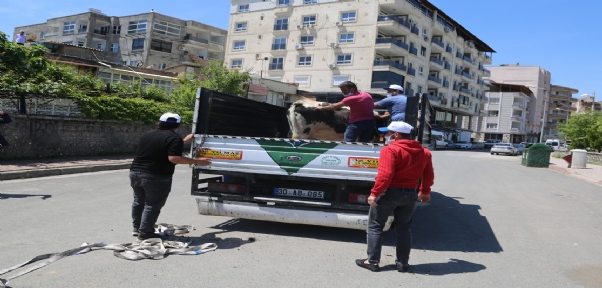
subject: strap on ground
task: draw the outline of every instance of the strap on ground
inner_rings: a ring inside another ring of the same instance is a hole
[[[6,286],[9,281],[53,263],[65,257],[86,253],[95,250],[113,250],[114,256],[128,260],[137,260],[146,259],[159,260],[164,258],[168,255],[197,255],[216,250],[218,246],[214,243],[207,243],[197,246],[188,246],[192,243],[188,238],[182,237],[178,237],[186,234],[195,228],[189,225],[177,225],[161,223],[154,226],[157,233],[175,240],[163,240],[159,238],[153,238],[144,240],[139,242],[120,244],[112,244],[96,243],[92,244],[86,243],[79,247],[61,252],[39,255],[25,262],[6,269],[0,270],[1,275],[31,264],[36,264],[13,276],[5,278],[0,278],[0,287]]]

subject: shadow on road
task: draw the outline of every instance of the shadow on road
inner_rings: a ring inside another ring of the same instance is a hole
[[[431,192],[431,205],[424,207],[420,207],[415,213],[412,225],[413,241],[413,248],[417,249],[441,251],[484,252],[489,252],[498,253],[503,251],[487,219],[479,213],[480,206],[476,205],[462,204],[456,199],[463,199],[459,198],[448,197],[437,192]]]
[[[449,259],[449,261],[445,263],[429,263],[413,265],[410,266],[409,273],[437,276],[452,274],[473,273],[487,268],[483,265],[479,264],[457,259]],[[381,267],[381,271],[397,271],[396,265],[389,265]]]
[[[233,249],[238,248],[246,244],[255,242],[255,238],[251,237],[245,240],[240,238],[232,237],[223,238],[219,237],[220,232],[214,232],[210,233],[207,233],[201,236],[195,237],[188,237],[192,242],[190,245],[194,246],[199,245],[206,243],[215,243],[221,249]]]
[[[42,201],[53,196],[48,194],[44,195],[24,194],[10,194],[0,193],[0,200],[4,199],[13,198],[18,198],[37,197],[41,197]]]

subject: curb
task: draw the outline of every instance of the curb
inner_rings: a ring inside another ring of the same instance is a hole
[[[567,170],[571,168],[567,168],[561,167],[557,165],[551,165],[550,164],[549,169],[563,174],[571,177],[575,179],[581,180],[589,183],[602,186],[602,181],[598,181],[587,178],[575,173],[569,172],[571,171]]]
[[[52,168],[37,170],[28,170],[9,172],[4,173],[0,174],[0,181],[9,180],[20,179],[33,178],[53,176],[73,174],[95,172],[102,171],[113,170],[130,169],[131,163],[127,163],[111,164],[97,165],[81,166],[58,168]]]

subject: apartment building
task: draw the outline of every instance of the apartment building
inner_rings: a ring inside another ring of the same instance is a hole
[[[61,43],[98,49],[99,53],[94,54],[98,61],[102,61],[160,70],[185,63],[197,65],[193,58],[212,59],[223,59],[224,53],[224,46],[227,36],[227,31],[192,20],[184,20],[154,12],[125,16],[109,16],[96,9],[91,9],[85,13],[49,19],[44,23],[24,26],[15,28],[15,33],[21,30],[25,31],[27,35],[36,36],[36,41]]]
[[[546,123],[544,127],[544,134],[543,139],[560,139],[564,137],[558,134],[557,123],[566,123],[571,115],[576,111],[575,105],[579,100],[572,95],[579,93],[578,89],[552,84],[550,87],[550,99],[548,107],[548,114]]]
[[[546,122],[547,113],[546,112],[548,106],[551,86],[550,82],[551,76],[550,72],[538,66],[521,66],[518,64],[505,64],[498,66],[492,66],[486,67],[491,71],[490,81],[503,84],[509,84],[522,85],[529,88],[533,94],[527,108],[529,112],[526,121],[525,129],[527,142],[539,142],[542,124]],[[479,133],[474,137],[481,138],[486,131],[476,131]]]
[[[528,130],[530,109],[529,108],[533,92],[527,87],[523,85],[509,84],[490,82],[490,90],[485,93],[488,102],[485,106],[486,116],[478,117],[475,129],[476,133],[473,133],[475,141],[486,141],[493,139],[509,143],[518,143],[528,141]]]
[[[598,112],[602,111],[602,101],[596,102],[595,99],[595,93],[592,95],[584,94],[580,96],[578,100],[574,103],[572,108],[575,113],[584,113],[594,111],[598,111]]]
[[[483,95],[488,86],[483,79],[491,74],[483,65],[491,64],[491,54],[494,50],[428,1],[408,0],[385,1],[317,0],[231,0],[230,20],[225,58],[230,68],[248,70],[267,79],[298,84],[300,90],[316,94],[340,93],[338,86],[343,81],[354,81],[359,89],[377,95],[384,96],[383,88],[395,83],[405,87],[405,94],[428,93],[437,112],[438,124],[455,128],[469,128],[473,117],[480,115],[486,100]]]

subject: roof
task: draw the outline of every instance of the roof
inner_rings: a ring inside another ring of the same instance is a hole
[[[297,90],[297,94],[299,95],[308,96],[315,96],[317,102],[318,101],[332,103],[336,103],[341,101],[344,97],[342,93],[340,92],[313,92],[301,90]],[[373,99],[378,101],[383,99],[387,96],[382,94],[376,93],[370,93],[371,96],[372,94]]]
[[[532,92],[527,86],[516,84],[503,83],[499,83],[492,81],[490,81],[490,87],[489,92],[520,92],[529,95],[533,94],[533,90]],[[494,89],[497,88],[499,89]]]
[[[428,1],[426,0],[420,0],[420,2],[428,8],[437,11],[437,14],[439,14],[449,21],[456,27],[456,32],[458,35],[466,40],[474,40],[475,47],[478,51],[485,52],[490,52],[495,53],[496,51],[494,50],[483,41],[481,40],[457,22],[451,17],[446,14],[441,10]]]
[[[69,44],[53,41],[47,41],[43,42],[37,42],[49,48],[51,47],[48,47],[47,43],[50,44],[59,45],[68,46],[76,48],[90,50],[99,52],[103,52],[103,50],[98,49],[89,47],[73,45],[74,44]]]

